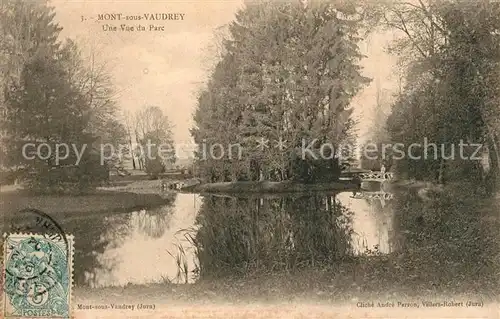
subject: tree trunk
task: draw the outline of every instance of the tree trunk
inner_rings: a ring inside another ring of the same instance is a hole
[[[136,165],[134,156],[132,154],[132,161],[133,169],[136,170]]]
[[[438,178],[438,184],[445,184],[443,183],[444,179],[443,177],[444,175],[444,159],[441,157],[439,169]]]
[[[490,132],[491,139],[496,161],[496,171],[497,173],[500,172],[500,153],[498,148],[497,141],[495,133],[490,130],[489,131],[489,127],[488,126],[488,131]]]
[[[488,123],[482,113],[481,112],[481,117],[483,121],[485,124],[490,140],[491,138],[491,143],[493,148],[496,159],[496,166],[495,168],[496,172],[500,172],[500,152],[498,148],[497,138],[497,134],[496,133]]]

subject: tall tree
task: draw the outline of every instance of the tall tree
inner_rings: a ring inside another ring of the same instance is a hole
[[[159,173],[163,172],[167,165],[171,165],[175,163],[176,157],[170,122],[167,116],[163,113],[162,109],[156,106],[150,106],[136,113],[136,133],[140,144],[141,154],[144,161],[146,172],[153,176],[157,177]]]
[[[129,156],[130,156],[132,160],[133,170],[137,169],[136,162],[136,157],[133,140],[134,138],[134,120],[133,115],[129,112],[125,111],[123,115],[124,118],[125,128],[127,136],[127,140],[129,147]]]
[[[220,143],[229,147],[228,142],[239,143],[246,152],[242,160],[226,159],[205,159],[199,163],[212,168],[211,180],[246,179],[273,179],[277,180],[294,179],[309,181],[325,179],[334,181],[340,172],[340,167],[334,158],[314,160],[302,158],[300,149],[304,140],[308,145],[315,138],[319,144],[331,143],[334,149],[346,140],[352,131],[350,100],[368,80],[361,75],[358,63],[362,57],[357,46],[359,22],[350,18],[356,13],[353,7],[321,2],[313,2],[305,6],[299,2],[279,2],[262,1],[248,3],[245,9],[238,13],[235,22],[229,27],[230,37],[226,42],[226,52],[214,71],[206,91],[200,96],[198,109],[195,117],[196,127],[192,134],[198,144]],[[257,147],[262,140],[270,140],[269,147]],[[223,121],[230,124],[222,129],[216,124]],[[283,147],[275,147],[280,141],[284,142]]]
[[[445,153],[450,154],[462,140],[468,143],[485,143],[490,150],[490,161],[497,163],[494,175],[498,174],[498,144],[495,120],[498,116],[498,93],[498,80],[495,76],[499,71],[499,10],[499,3],[491,1],[481,1],[479,5],[460,1],[442,0],[422,1],[417,4],[407,3],[398,3],[392,6],[392,15],[386,19],[387,26],[403,31],[404,37],[396,43],[397,53],[408,61],[409,71],[406,81],[408,85],[394,106],[389,122],[393,138],[404,139],[399,141],[408,144],[425,137],[440,145],[444,145]],[[458,160],[445,157],[440,151],[436,161],[420,162],[403,161],[402,169],[414,177],[423,178],[434,178],[441,183],[446,178],[476,178],[484,173],[478,162]]]
[[[22,166],[28,174],[28,186],[42,190],[73,190],[80,191],[96,185],[108,176],[106,167],[101,165],[99,155],[92,147],[98,136],[106,136],[105,131],[109,133],[106,138],[117,141],[123,133],[117,122],[112,119],[113,111],[107,112],[108,118],[103,122],[95,121],[96,110],[93,96],[104,91],[96,89],[87,89],[85,85],[87,78],[88,70],[75,43],[71,41],[60,42],[59,38],[60,26],[54,22],[55,12],[44,2],[30,2],[15,0],[2,2],[1,37],[2,49],[8,58],[4,63],[6,72],[3,84],[5,117],[2,124],[5,129],[3,136],[7,152],[1,159],[6,167]],[[23,152],[31,142],[36,146],[47,144],[49,149],[38,148],[38,156],[27,158]],[[56,151],[61,151],[60,158],[56,158]],[[70,165],[72,169],[62,169],[66,165]],[[78,155],[76,149],[84,152]],[[101,97],[108,94],[105,90]]]

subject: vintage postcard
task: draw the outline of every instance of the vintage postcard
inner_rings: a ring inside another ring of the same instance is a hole
[[[150,0],[1,0],[0,9],[0,226],[6,235],[2,244],[2,316],[6,318],[486,318],[500,318],[500,0]]]

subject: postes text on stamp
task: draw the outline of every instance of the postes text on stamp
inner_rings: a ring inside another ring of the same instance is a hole
[[[72,280],[73,262],[73,236],[67,236],[67,241],[60,240],[37,234],[21,234],[5,234],[4,249],[4,263],[3,268],[4,284],[3,311],[4,318],[70,318],[71,314]]]

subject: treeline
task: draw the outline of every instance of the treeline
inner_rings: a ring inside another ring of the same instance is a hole
[[[66,188],[73,185],[83,190],[107,178],[107,173],[99,163],[98,151],[83,152],[80,163],[70,172],[52,170],[56,165],[55,152],[57,144],[73,145],[80,151],[86,144],[89,150],[98,143],[110,143],[117,144],[124,141],[124,127],[116,119],[116,106],[113,99],[113,90],[109,77],[93,60],[87,61],[76,43],[69,39],[59,40],[59,34],[62,29],[54,20],[55,16],[53,9],[44,2],[10,0],[3,1],[0,18],[2,66],[3,98],[2,105],[5,116],[2,124],[4,153],[2,157],[2,166],[9,168],[22,168],[26,174],[25,178],[28,188],[54,190]],[[23,156],[23,146],[30,143],[37,146],[45,142],[49,147],[40,148],[41,152],[31,160]],[[67,158],[60,161],[59,165],[74,164],[77,160],[77,153],[71,150]]]
[[[86,54],[72,39],[62,39],[59,34],[63,29],[56,23],[54,9],[45,1],[6,0],[0,3],[0,66],[3,72],[0,76],[1,91],[0,106],[2,111],[1,132],[3,153],[1,159],[2,172],[22,172],[21,179],[29,189],[41,191],[83,191],[96,186],[109,179],[109,170],[121,164],[124,152],[134,158],[144,158],[144,154],[131,143],[134,138],[139,146],[146,144],[148,139],[155,141],[159,139],[170,141],[171,134],[168,121],[160,109],[153,107],[138,112],[131,125],[121,117],[117,103],[118,94],[114,88],[109,72],[96,56],[96,51]],[[150,172],[161,170],[162,163],[143,160],[142,168]],[[105,151],[120,150],[121,154],[112,157],[108,154],[101,154],[101,145],[113,145],[113,149],[107,147]],[[69,153],[64,154],[65,149],[58,145],[70,145]],[[56,158],[56,150],[62,151],[60,158]],[[84,150],[79,161],[77,151]],[[46,145],[36,152],[36,147],[42,144]],[[33,145],[26,154],[28,144]]]
[[[349,106],[352,98],[367,81],[360,73],[358,63],[362,57],[359,52],[360,31],[373,26],[373,31],[390,30],[403,36],[391,43],[390,53],[400,57],[400,89],[391,103],[389,117],[376,115],[378,125],[371,140],[378,145],[401,143],[407,147],[414,143],[423,144],[425,140],[437,145],[437,149],[412,148],[412,155],[396,160],[390,150],[383,159],[381,154],[374,160],[361,158],[364,168],[378,169],[382,166],[398,172],[401,178],[428,180],[439,182],[467,179],[493,186],[500,170],[500,103],[499,99],[500,15],[499,3],[495,1],[422,0],[414,3],[393,1],[375,3],[353,2],[347,5],[331,1],[250,2],[238,14],[221,46],[221,55],[206,89],[199,96],[193,135],[196,143],[210,146],[219,143],[226,146],[240,144],[245,151],[241,159],[215,154],[215,158],[199,153],[200,174],[211,181],[248,180],[279,180],[323,181],[335,179],[340,171],[338,161],[297,158],[297,150],[304,140],[318,139],[317,146],[332,141],[334,146],[355,140],[354,123]],[[476,152],[473,144],[481,144],[485,147],[475,156],[484,156],[482,161],[469,159]],[[257,147],[261,138],[271,141],[268,148]],[[282,150],[272,144],[281,140],[288,141]],[[460,143],[471,145],[464,148],[464,157],[460,155]]]
[[[245,8],[238,12],[235,22],[228,26],[228,32],[221,44],[220,58],[212,73],[206,89],[199,95],[197,108],[194,118],[196,127],[191,131],[195,141],[200,147],[197,164],[201,176],[212,182],[220,181],[269,180],[298,180],[304,182],[332,181],[337,179],[341,171],[338,159],[334,158],[333,153],[340,144],[355,143],[354,121],[351,117],[350,101],[369,80],[360,74],[359,30],[363,27],[364,22],[354,5],[317,1],[302,2],[298,1],[253,1],[247,3]],[[303,157],[301,151],[304,144],[309,145],[314,139],[318,140],[314,146],[317,152],[321,144],[330,143],[335,147],[323,149],[322,157],[316,159],[312,156]],[[239,157],[228,151],[230,145],[240,145],[243,155]],[[224,151],[214,147],[215,153],[205,154],[216,144],[222,145]],[[262,140],[269,140],[267,146],[262,147]]]
[[[407,158],[392,162],[390,153],[386,160],[394,165],[394,169],[404,178],[433,181],[443,183],[458,180],[482,181],[490,188],[494,185],[500,166],[500,121],[500,4],[496,1],[472,1],[434,0],[415,3],[395,3],[381,6],[379,25],[400,32],[403,36],[392,44],[392,52],[400,57],[404,82],[392,105],[392,111],[385,124],[385,131],[378,133],[374,140],[380,143],[402,143],[408,146],[413,143],[423,144],[425,138],[431,143],[437,144],[437,149],[413,148],[413,156],[422,156],[421,160]],[[459,147],[461,142],[465,144],[483,144],[483,149],[475,156],[484,155],[484,160],[469,160],[477,147],[465,148],[464,155],[461,159]]]

